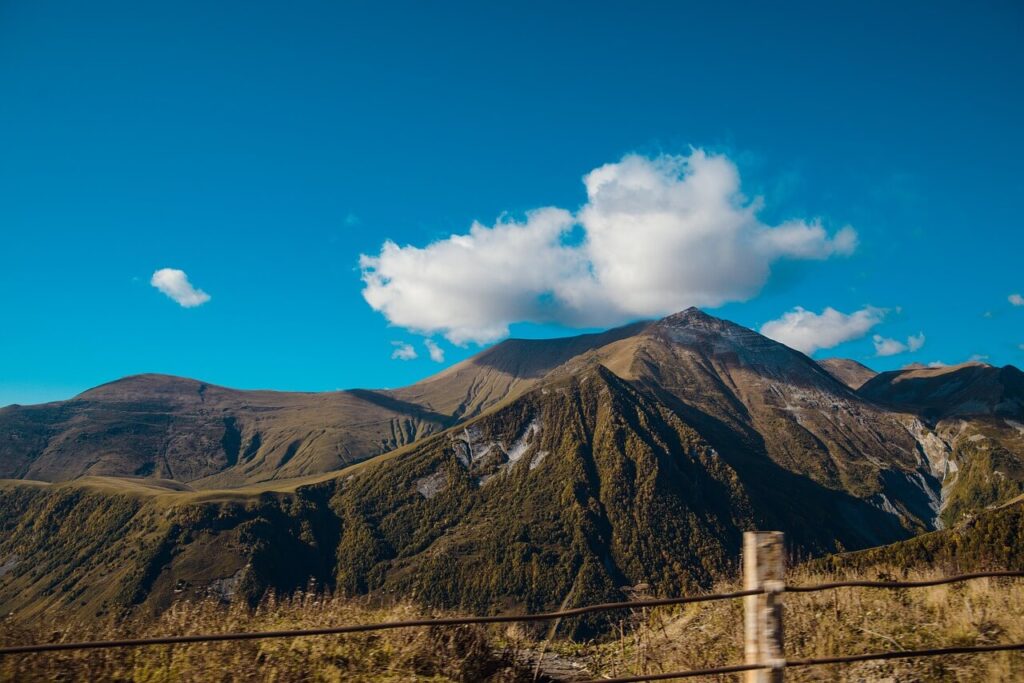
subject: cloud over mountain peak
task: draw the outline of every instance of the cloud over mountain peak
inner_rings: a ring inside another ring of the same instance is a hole
[[[576,213],[552,206],[528,212],[522,221],[503,219],[490,226],[474,223],[467,234],[456,234],[423,247],[385,242],[378,254],[361,256],[364,299],[392,324],[425,334],[440,333],[455,344],[486,343],[507,336],[509,325],[516,322],[555,323],[575,327],[615,325],[636,318],[660,316],[690,306],[710,307],[754,297],[766,283],[773,263],[782,259],[822,259],[854,252],[858,234],[849,225],[830,235],[819,221],[791,220],[772,226],[757,218],[761,202],[743,196],[738,167],[726,156],[695,150],[690,155],[627,156],[617,162],[604,165],[583,176],[588,200]]]

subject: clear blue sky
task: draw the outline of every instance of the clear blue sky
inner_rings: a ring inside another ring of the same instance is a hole
[[[816,354],[850,356],[884,369],[912,362],[959,362],[979,353],[994,363],[1024,365],[1024,309],[1007,298],[1024,290],[1021,201],[1024,196],[1024,6],[1017,2],[677,3],[103,2],[8,0],[0,4],[0,404],[64,398],[95,384],[140,371],[180,374],[230,386],[307,390],[404,385],[438,370],[417,334],[389,323],[363,299],[359,255],[378,253],[384,240],[422,246],[497,218],[551,205],[575,211],[586,201],[583,174],[627,155],[688,154],[692,145],[728,157],[741,172],[744,194],[764,196],[763,222],[820,217],[829,231],[850,223],[860,236],[853,255],[818,261],[780,260],[759,295],[709,311],[755,328],[798,306],[819,313],[828,305],[848,314],[867,305],[890,309],[884,320],[863,337]],[[181,307],[149,284],[154,270],[177,268],[212,298],[198,307]],[[919,351],[876,358],[871,334],[902,340],[921,331],[928,340]],[[522,337],[566,334],[563,326],[516,323],[511,332]],[[450,363],[478,351],[435,336]],[[420,357],[409,361],[391,359],[395,341],[412,343]]]

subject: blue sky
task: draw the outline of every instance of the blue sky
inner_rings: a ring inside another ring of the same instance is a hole
[[[1019,3],[693,3],[617,3],[59,2],[7,0],[0,9],[0,404],[58,399],[116,377],[145,371],[186,375],[229,386],[306,390],[404,385],[441,369],[403,316],[364,300],[360,255],[379,257],[384,240],[420,248],[502,219],[524,224],[533,209],[560,206],[571,224],[590,201],[583,176],[628,156],[650,164],[683,156],[672,182],[685,183],[693,148],[736,169],[746,198],[762,197],[754,231],[794,220],[823,229],[822,248],[847,224],[857,232],[856,249],[804,258],[757,256],[772,274],[709,312],[758,328],[799,307],[818,315],[830,307],[869,326],[858,338],[815,353],[817,357],[843,354],[884,370],[913,362],[959,362],[979,354],[992,363],[1024,365],[1024,309],[1008,298],[1024,291],[1020,206],[1024,149],[1024,10]],[[563,312],[509,320],[515,336],[552,336],[604,318]],[[178,268],[211,299],[185,308],[150,285],[154,271]],[[433,320],[432,337],[450,364],[480,349],[473,341],[457,347],[444,320]],[[926,338],[920,349],[877,358],[873,335],[905,345],[921,332]],[[697,248],[673,254],[682,273],[715,260]],[[577,224],[558,240],[570,249],[595,229]],[[411,344],[418,358],[394,360],[395,342]],[[644,307],[629,301],[617,308],[616,321]],[[692,303],[692,288],[679,292],[679,309]]]

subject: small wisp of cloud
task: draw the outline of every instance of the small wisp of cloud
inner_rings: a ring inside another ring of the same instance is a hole
[[[880,357],[884,357],[896,355],[907,352],[915,352],[919,350],[924,346],[926,338],[922,332],[917,335],[909,336],[905,343],[896,339],[884,337],[881,335],[874,335],[873,340],[876,356]]]
[[[1008,301],[1014,306],[1024,306],[1024,297],[1019,293],[1015,293],[1008,296]]]
[[[428,351],[431,360],[438,363],[443,363],[445,359],[445,351],[435,342],[431,339],[428,338],[424,340],[424,344]]]
[[[191,284],[185,272],[179,269],[163,268],[154,272],[151,278],[150,284],[183,307],[188,308],[196,307],[208,302],[211,298],[209,294]]]
[[[395,360],[408,361],[416,359],[418,355],[414,347],[410,343],[399,341],[392,341],[392,345],[395,347],[390,357]]]

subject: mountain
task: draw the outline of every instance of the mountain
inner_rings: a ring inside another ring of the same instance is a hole
[[[850,569],[862,572],[871,569],[891,570],[895,568],[937,569],[950,574],[994,570],[1024,570],[1024,496],[1020,496],[965,520],[953,527],[921,535],[901,542],[851,553],[830,556],[814,561],[811,566],[829,570]]]
[[[830,358],[817,361],[826,371],[838,380],[852,389],[857,390],[868,381],[875,377],[878,373],[864,365],[851,359],[837,358]]]
[[[103,615],[126,609],[162,610],[182,595],[228,594],[255,600],[267,588],[288,591],[305,586],[310,578],[344,594],[411,595],[426,603],[486,612],[498,606],[538,609],[621,598],[620,586],[646,582],[667,595],[706,585],[734,569],[743,529],[784,528],[805,553],[863,547],[911,535],[903,516],[845,492],[831,490],[770,463],[734,452],[720,452],[678,415],[597,363],[588,369],[548,381],[501,408],[397,452],[347,469],[321,483],[263,492],[179,492],[153,485],[91,478],[65,484],[8,484],[0,498],[0,563],[8,569],[0,579],[0,609],[27,614],[46,608]]]
[[[187,380],[154,376],[126,378],[62,403],[4,409],[1,461],[20,476],[64,483],[10,481],[0,485],[0,611],[24,614],[56,609],[87,615],[163,609],[182,596],[211,594],[256,600],[267,588],[288,592],[313,581],[343,593],[412,596],[425,603],[476,611],[567,606],[622,596],[621,586],[648,582],[658,593],[673,594],[710,583],[734,570],[744,529],[784,529],[796,553],[810,555],[868,547],[909,537],[941,526],[948,474],[967,453],[944,451],[934,426],[913,412],[854,391],[805,355],[735,324],[690,309],[664,319],[569,339],[504,342],[430,379],[402,390],[301,394],[234,391]],[[572,627],[586,630],[596,626],[584,620]]]
[[[901,409],[917,413],[931,420],[959,417],[997,417],[1018,421],[1024,420],[1024,373],[1011,365],[999,368],[983,363],[972,362],[959,365],[935,368],[918,367],[882,373],[860,387],[859,393],[866,398]]]
[[[471,418],[492,406],[521,394],[536,384],[550,372],[574,358],[617,341],[631,337],[646,328],[650,323],[641,322],[600,333],[561,338],[533,340],[523,339],[510,339],[499,343],[474,356],[414,385],[390,392],[395,398],[459,419]]]
[[[858,389],[859,395],[890,410],[914,414],[921,442],[933,463],[946,463],[942,496],[942,521],[947,524],[954,524],[1024,492],[1024,373],[1011,365],[1000,368],[981,363],[968,363],[963,365],[935,368],[914,368],[882,373]]]
[[[186,482],[197,488],[244,486],[264,481],[329,472],[413,442],[525,391],[552,369],[580,354],[626,336],[645,326],[641,323],[601,333],[551,340],[508,340],[419,383],[397,390],[355,390],[320,393],[233,390],[190,379],[153,374],[128,377],[88,391],[66,402],[0,408],[0,477],[62,482],[84,476],[156,477]]]
[[[33,406],[9,406],[0,410],[0,477],[61,481],[88,475],[154,477],[186,482],[196,487],[237,486],[259,481],[327,472],[401,446],[449,426],[450,418],[382,392],[359,390],[315,394],[262,391],[238,391],[188,379],[158,375],[140,375],[105,384],[66,401]]]

